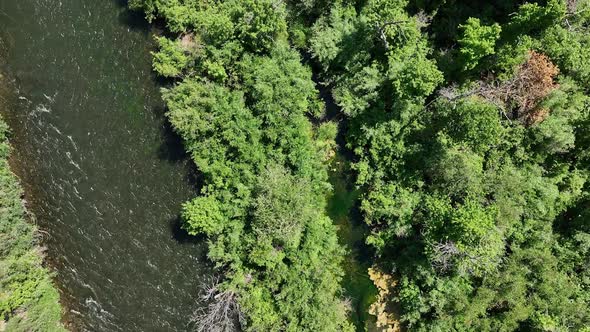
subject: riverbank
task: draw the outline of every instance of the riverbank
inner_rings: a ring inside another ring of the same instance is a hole
[[[43,266],[43,248],[38,244],[39,232],[34,225],[26,220],[28,216],[22,200],[23,191],[15,174],[10,170],[9,163],[10,148],[8,140],[8,127],[0,118],[0,316],[0,331],[66,331],[61,324],[61,308],[59,302],[59,293],[53,284],[50,271]]]

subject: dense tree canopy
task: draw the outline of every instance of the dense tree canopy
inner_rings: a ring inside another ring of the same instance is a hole
[[[148,18],[162,17],[175,38],[157,38],[160,49],[154,56],[154,69],[164,76],[176,78],[174,86],[164,91],[171,123],[183,139],[205,181],[200,196],[185,204],[182,215],[189,233],[207,235],[210,257],[227,276],[214,290],[224,299],[238,299],[240,326],[251,331],[338,331],[350,329],[340,288],[342,250],[336,238],[335,228],[325,214],[325,198],[328,191],[325,147],[333,145],[333,125],[312,126],[323,110],[309,67],[304,66],[296,48],[311,58],[320,80],[341,111],[346,145],[352,152],[362,217],[371,230],[366,242],[375,250],[375,265],[370,273],[379,289],[378,325],[424,331],[582,330],[590,326],[590,96],[590,1],[410,1],[404,0],[270,1],[130,0],[131,7],[145,9]]]
[[[157,38],[160,49],[154,55],[154,69],[163,76],[180,78],[173,86],[163,91],[170,122],[183,139],[203,179],[201,194],[184,205],[182,213],[185,229],[192,235],[205,234],[209,244],[209,256],[224,277],[221,283],[212,285],[209,291],[217,293],[206,311],[197,315],[197,329],[204,331],[225,330],[237,321],[242,329],[256,331],[342,331],[351,329],[346,317],[347,307],[341,295],[341,262],[344,251],[338,244],[335,227],[326,215],[326,198],[329,192],[326,158],[326,140],[334,140],[334,135],[325,138],[327,131],[312,125],[310,119],[321,115],[323,109],[309,68],[302,65],[301,57],[288,43],[286,6],[282,3],[268,0],[209,2],[187,1],[131,1],[132,7],[146,9],[148,17],[158,16],[164,18],[170,30],[178,34],[177,38]],[[221,307],[238,309],[220,319]]]
[[[356,154],[357,185],[365,191],[360,203],[364,218],[373,230],[367,241],[377,250],[376,268],[398,280],[388,300],[399,308],[399,323],[412,330],[436,331],[573,330],[579,330],[590,324],[590,285],[587,278],[589,258],[583,242],[588,233],[579,227],[588,223],[586,212],[588,192],[587,128],[589,107],[585,59],[589,57],[586,2],[574,3],[574,9],[559,1],[511,5],[488,3],[490,11],[476,11],[458,1],[444,2],[431,9],[419,2],[369,0],[360,5],[339,0],[310,26],[308,48],[323,70],[322,79],[333,86],[333,97],[348,119],[347,144]],[[440,30],[449,22],[457,22],[453,31]]]

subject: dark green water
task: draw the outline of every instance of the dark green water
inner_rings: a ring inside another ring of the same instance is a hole
[[[198,305],[196,301],[200,282],[209,271],[203,253],[204,246],[178,232],[177,216],[181,203],[193,195],[196,187],[190,177],[189,162],[182,156],[180,143],[170,135],[163,118],[162,102],[150,66],[151,32],[141,16],[128,13],[120,0],[0,0],[0,68],[12,97],[0,99],[0,109],[13,129],[14,167],[25,187],[29,209],[37,216],[37,222],[44,231],[44,242],[66,309],[66,320],[73,330],[90,331],[182,331],[188,329],[187,322]]]

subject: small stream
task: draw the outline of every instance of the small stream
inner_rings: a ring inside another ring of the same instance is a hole
[[[182,202],[195,195],[196,182],[180,141],[172,134],[164,119],[158,85],[151,70],[152,31],[141,15],[127,12],[124,1],[106,0],[0,0],[0,67],[12,96],[1,100],[0,109],[12,129],[13,167],[23,182],[28,206],[43,231],[43,242],[66,308],[65,320],[73,331],[187,331],[191,313],[196,309],[200,282],[210,273],[204,254],[204,243],[187,236],[178,228],[178,213]]]
[[[330,181],[333,187],[333,194],[328,201],[328,212],[330,217],[338,227],[338,235],[340,242],[347,251],[343,263],[345,274],[343,280],[344,295],[350,299],[352,307],[350,317],[357,331],[377,331],[373,328],[374,317],[369,314],[369,307],[374,301],[377,294],[377,289],[369,277],[368,270],[371,266],[373,254],[365,241],[369,229],[364,223],[358,207],[360,190],[354,188],[350,164],[344,153],[338,152],[332,162],[330,170]]]
[[[357,331],[376,331],[375,324],[375,317],[369,314],[369,308],[377,296],[377,289],[369,277],[368,270],[372,265],[374,254],[371,249],[364,241],[369,233],[369,227],[365,224],[359,207],[361,190],[355,186],[356,179],[351,164],[354,158],[354,154],[346,146],[347,121],[337,104],[333,100],[330,89],[321,83],[321,79],[315,74],[314,79],[319,91],[319,95],[326,107],[326,113],[322,121],[333,121],[338,123],[339,129],[336,139],[337,146],[334,157],[329,166],[329,180],[334,190],[328,200],[327,213],[338,228],[338,236],[340,244],[345,248],[346,254],[343,261],[344,275],[342,284],[345,296],[350,299],[351,305],[350,319],[355,326]],[[315,66],[308,55],[305,59],[311,67]],[[319,69],[315,68],[315,73],[319,73]]]

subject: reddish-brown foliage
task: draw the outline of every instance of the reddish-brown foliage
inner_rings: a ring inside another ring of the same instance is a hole
[[[554,81],[554,77],[558,74],[559,70],[545,55],[533,51],[529,51],[527,61],[520,66],[512,79],[496,84],[483,84],[477,93],[498,105],[506,112],[506,116],[513,119],[517,119],[528,125],[532,125],[543,121],[549,114],[548,110],[539,108],[540,102],[559,86]]]
[[[521,116],[532,111],[537,107],[539,102],[547,96],[552,91],[558,87],[552,79],[558,74],[559,70],[545,55],[530,50],[527,62],[521,65],[510,85],[507,87],[511,90],[510,96],[518,105]]]
[[[546,108],[540,107],[538,107],[527,113],[523,119],[524,123],[529,126],[535,125],[541,122],[546,119],[549,115],[550,114],[550,110]]]

